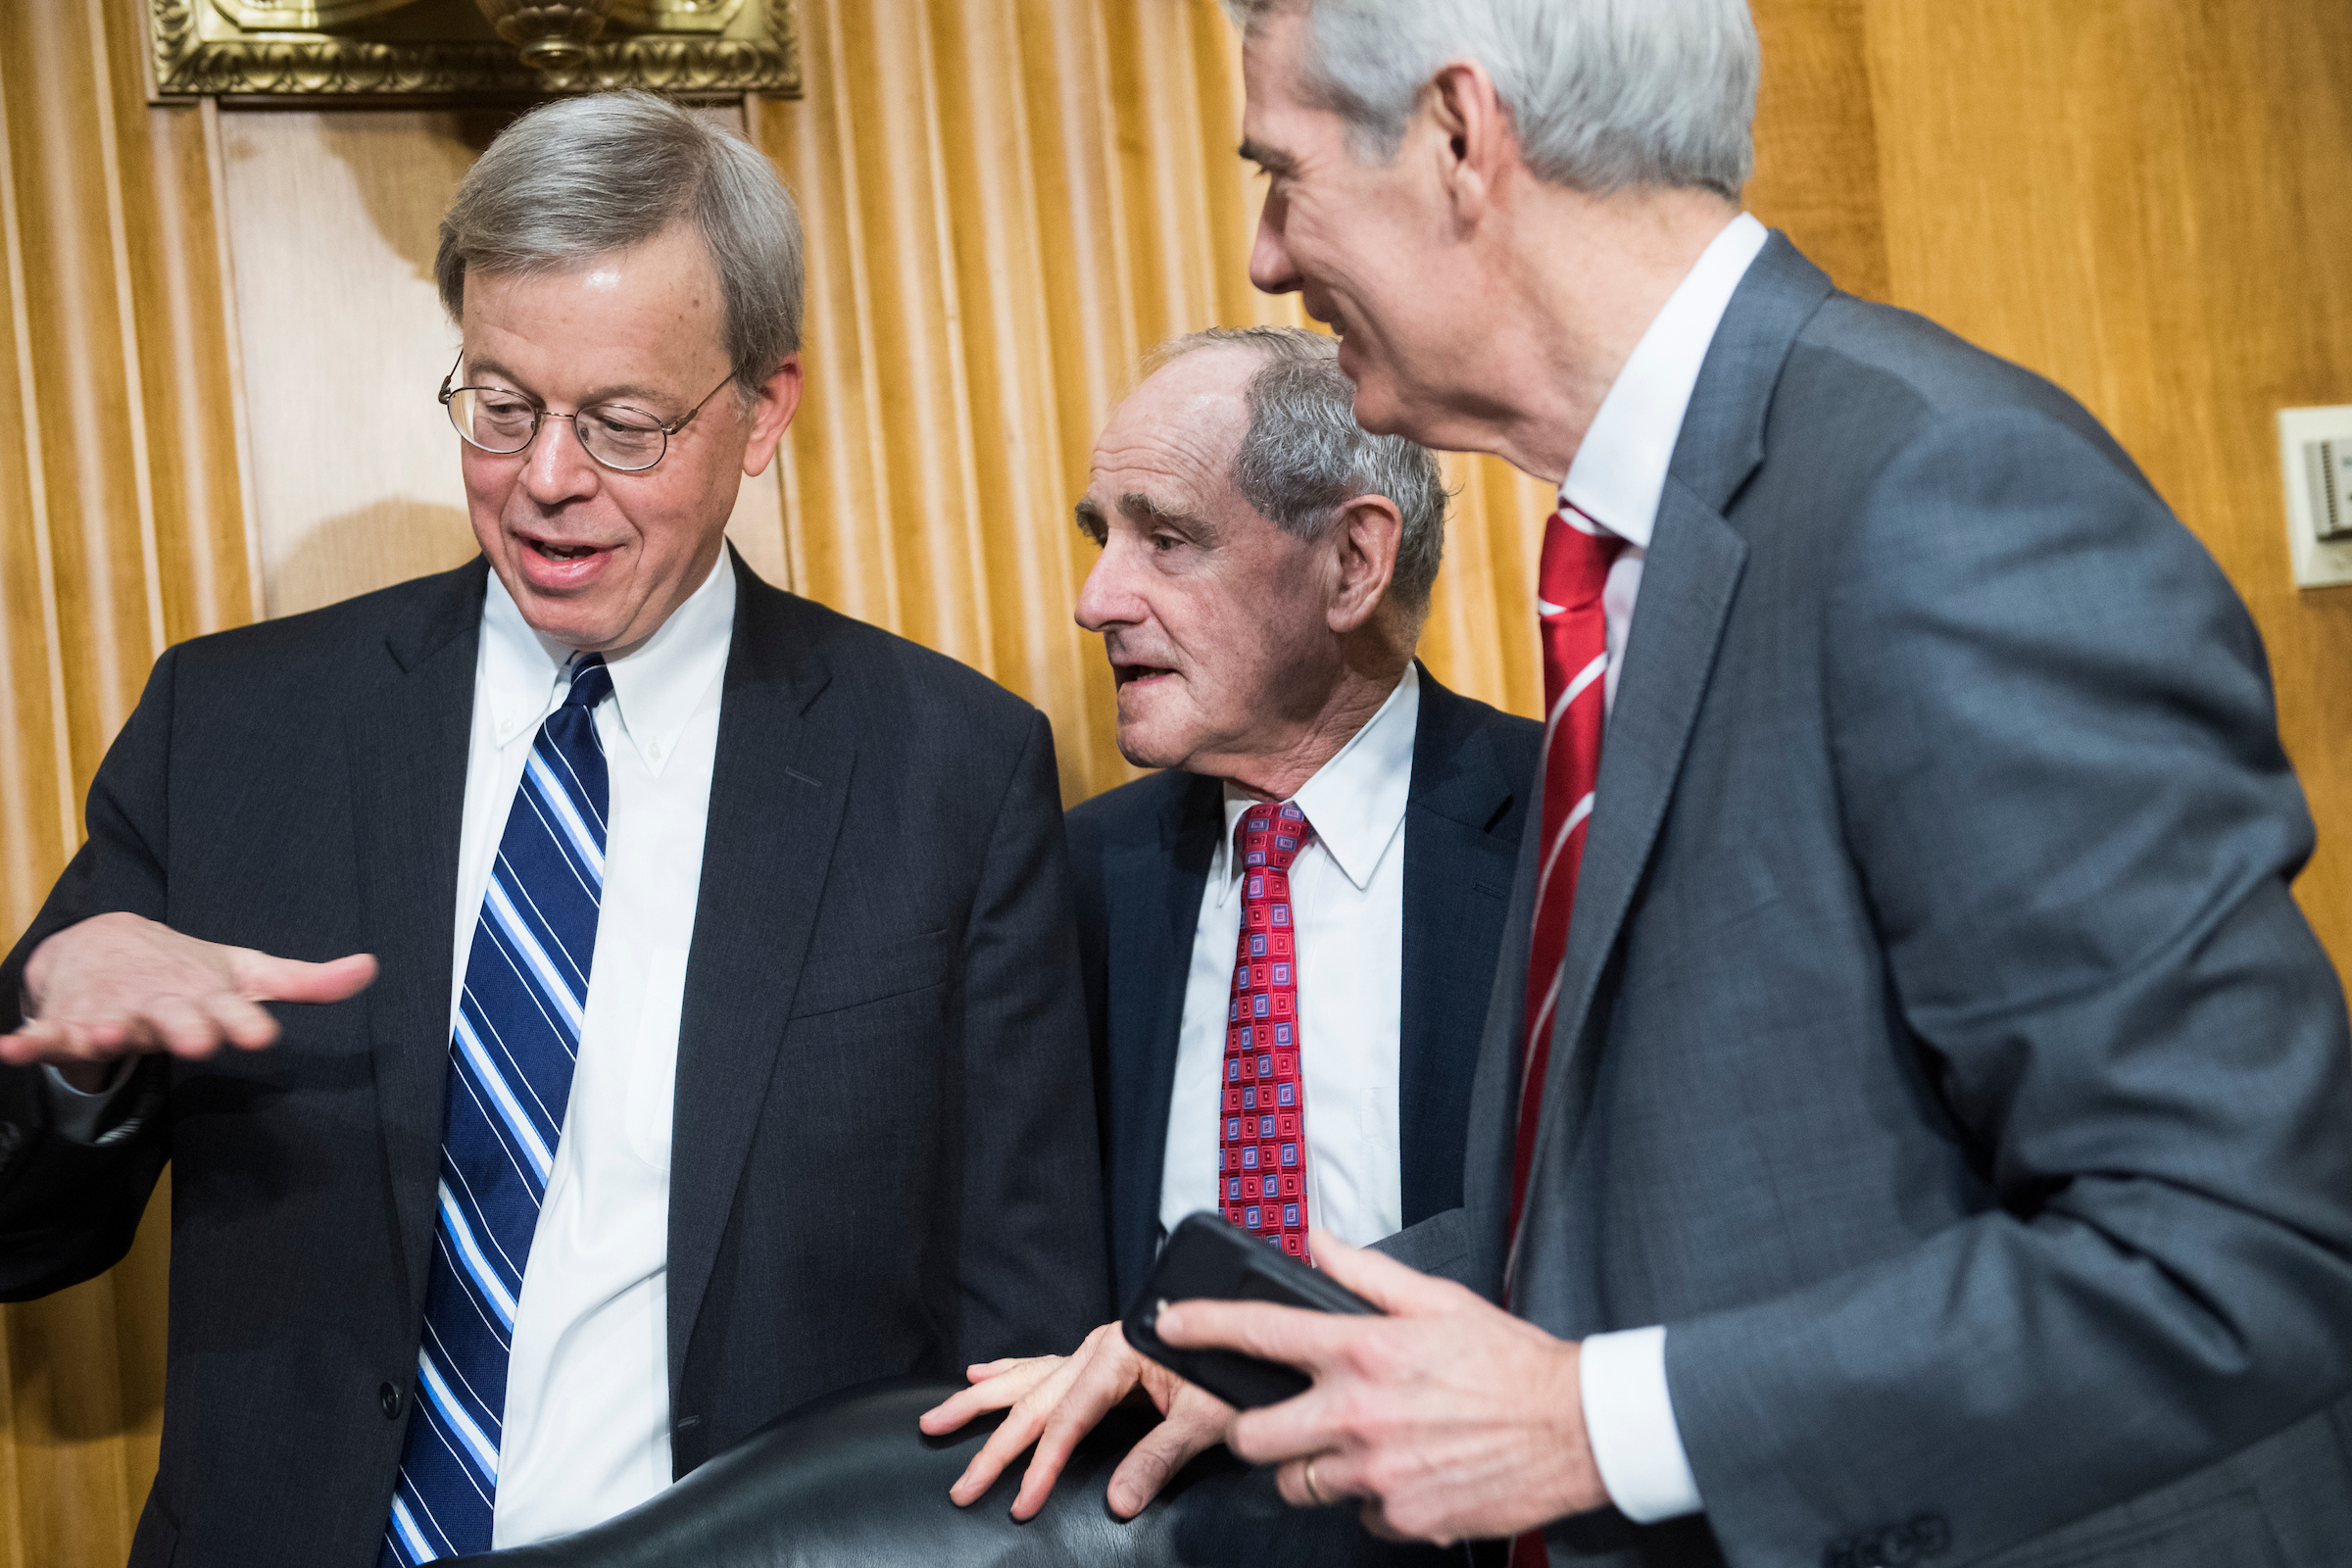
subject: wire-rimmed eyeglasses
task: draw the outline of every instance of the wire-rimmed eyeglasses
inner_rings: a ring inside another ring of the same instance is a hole
[[[580,447],[598,464],[617,471],[634,472],[653,467],[665,456],[668,440],[691,421],[708,402],[734,379],[732,372],[682,416],[664,424],[649,412],[621,403],[594,403],[569,414],[556,414],[512,388],[492,385],[452,387],[450,383],[463,364],[463,352],[443,379],[438,396],[460,437],[482,452],[511,456],[528,449],[546,418],[571,419]]]

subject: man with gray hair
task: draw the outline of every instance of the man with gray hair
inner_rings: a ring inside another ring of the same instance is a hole
[[[1413,660],[1442,550],[1446,499],[1435,456],[1410,441],[1363,432],[1330,337],[1288,327],[1197,332],[1170,343],[1100,435],[1077,522],[1102,551],[1076,605],[1079,623],[1101,635],[1117,683],[1119,747],[1132,763],[1165,770],[1086,803],[1068,813],[1087,996],[1103,1113],[1110,1245],[1118,1299],[1136,1293],[1163,1238],[1188,1214],[1204,1208],[1301,1258],[1309,1225],[1365,1245],[1458,1206],[1476,1033],[1490,992],[1541,728],[1446,690]],[[1111,1477],[1109,1506],[1132,1516],[1188,1458],[1221,1437],[1230,1407],[1137,1357],[1113,1323],[1097,1330],[1076,1353],[973,1368],[974,1384],[924,1418],[927,1431],[950,1432],[980,1411],[1012,1407],[952,1493],[969,1503],[1033,1441],[1039,1446],[1011,1508],[1024,1519],[1040,1508],[1076,1441],[1141,1382],[1167,1414]]]
[[[21,1299],[88,1279],[122,1256],[166,1159],[173,1166],[171,1344],[161,1462],[132,1548],[132,1563],[339,1568],[411,1564],[565,1534],[625,1510],[788,1408],[848,1384],[1065,1346],[1105,1310],[1096,1142],[1051,731],[1041,713],[958,664],[763,584],[723,544],[740,480],[769,463],[800,397],[801,231],[790,197],[755,149],[650,95],[560,101],[517,120],[470,171],[443,223],[437,276],[463,344],[441,391],[483,557],[454,572],[169,650],[90,791],[88,839],[0,976],[0,1298]]]
[[[1180,1302],[1155,1323],[1172,1345],[1236,1347],[1308,1369],[1311,1392],[1232,1422],[1227,1441],[1302,1504],[1358,1496],[1375,1527],[1431,1539],[1513,1535],[1518,1561],[1770,1565],[2339,1563],[2352,1519],[2352,1050],[2339,983],[2288,891],[2313,843],[2251,622],[2220,571],[2095,420],[2056,388],[1905,315],[1851,299],[1740,208],[1759,59],[1742,0],[1235,0],[1245,25],[1245,153],[1270,176],[1250,272],[1336,327],[1366,428],[1499,455],[1562,489],[1544,534],[1536,606],[1551,722],[1474,1099],[1465,1208],[1396,1245],[1432,1262],[1469,1242],[1468,1289],[1317,1238],[1316,1261],[1389,1315],[1328,1318],[1252,1303]]]

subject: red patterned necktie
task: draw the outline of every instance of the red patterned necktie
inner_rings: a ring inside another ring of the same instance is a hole
[[[1539,608],[1546,695],[1541,859],[1529,963],[1520,1108],[1514,1155],[1510,1232],[1515,1237],[1529,1180],[1569,924],[1594,794],[1605,715],[1606,625],[1601,594],[1624,544],[1563,499],[1546,525],[1540,565]]]
[[[1236,846],[1244,866],[1244,912],[1238,939],[1224,1063],[1224,1095],[1218,1168],[1224,1215],[1227,1220],[1310,1264],[1298,1009],[1296,952],[1289,879],[1291,865],[1312,837],[1312,828],[1295,804],[1252,804],[1236,826]]]
[[[1571,912],[1593,801],[1605,716],[1606,626],[1602,597],[1609,570],[1626,544],[1571,506],[1563,496],[1545,530],[1539,574],[1539,610],[1546,693],[1541,858],[1528,977],[1520,1110],[1516,1134],[1509,1233],[1515,1242],[1531,1170]],[[1541,1568],[1547,1561],[1543,1534],[1532,1530],[1514,1540],[1510,1568]]]

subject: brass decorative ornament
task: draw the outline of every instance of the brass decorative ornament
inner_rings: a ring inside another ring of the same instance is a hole
[[[565,78],[586,62],[589,47],[602,32],[615,0],[477,0],[478,9],[503,40],[515,46],[521,62],[552,77]]]
[[[726,98],[749,92],[798,97],[801,70],[790,0],[148,0],[153,100],[209,96],[247,100],[337,97],[403,102],[537,98],[550,93],[641,87],[684,98]]]

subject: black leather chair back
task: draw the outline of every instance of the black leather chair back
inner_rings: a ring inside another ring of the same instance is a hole
[[[838,1393],[791,1412],[637,1508],[585,1532],[534,1545],[461,1559],[479,1568],[849,1568],[907,1564],[925,1568],[1174,1568],[1178,1565],[1294,1564],[1332,1568],[1466,1568],[1474,1560],[1463,1547],[1396,1546],[1362,1530],[1354,1503],[1319,1510],[1293,1509],[1276,1494],[1270,1470],[1251,1469],[1218,1447],[1195,1460],[1136,1520],[1120,1521],[1103,1498],[1111,1471],[1154,1418],[1132,1405],[1115,1411],[1076,1449],[1045,1509],[1024,1525],[1007,1513],[1025,1464],[1015,1463],[983,1499],[958,1510],[947,1491],[1000,1418],[991,1416],[947,1439],[924,1438],[915,1420],[956,1387],[931,1381],[894,1380]]]

